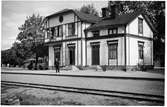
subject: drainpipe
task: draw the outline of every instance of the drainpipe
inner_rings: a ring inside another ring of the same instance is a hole
[[[127,60],[126,50],[127,52],[126,45],[126,26],[125,24],[125,29],[124,42],[124,50],[125,62],[125,71],[126,73],[127,63],[126,64]]]
[[[85,36],[85,67],[87,64],[87,39],[86,41],[87,36],[87,32],[88,31],[84,30]]]

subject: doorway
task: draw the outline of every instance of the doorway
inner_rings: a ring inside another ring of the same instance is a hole
[[[70,46],[69,49],[69,64],[71,65],[75,65],[75,46]]]
[[[55,61],[57,58],[59,62],[60,60],[60,47],[56,47],[55,46],[54,51]]]
[[[99,65],[99,58],[100,60],[99,55],[99,49],[100,45],[92,45],[92,65]]]

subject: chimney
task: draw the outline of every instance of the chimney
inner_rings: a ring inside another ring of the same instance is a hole
[[[102,11],[102,16],[103,18],[108,17],[109,17],[109,11],[107,7],[105,7],[101,9]]]
[[[111,4],[107,7],[105,7],[101,9],[102,11],[102,17],[104,18],[108,18],[106,19],[110,18],[111,19],[115,19],[118,14],[118,6],[114,4]]]
[[[118,14],[118,6],[114,4],[113,4],[108,7],[109,9],[109,14],[111,19],[115,19]]]

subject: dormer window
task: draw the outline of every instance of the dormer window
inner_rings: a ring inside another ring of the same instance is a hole
[[[109,32],[109,34],[117,34],[118,33],[117,28],[113,28],[108,30]]]
[[[94,37],[100,36],[99,35],[99,31],[92,31]]]

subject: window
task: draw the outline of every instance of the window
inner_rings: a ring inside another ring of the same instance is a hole
[[[113,30],[111,29],[109,29],[109,34],[113,34]]]
[[[117,34],[117,29],[113,29],[113,34]]]
[[[58,27],[55,27],[54,36],[57,37],[58,35]]]
[[[109,32],[109,34],[117,34],[118,33],[117,28],[113,28],[108,30]]]
[[[118,44],[116,43],[114,44],[109,44],[108,47],[109,55],[109,59],[117,59],[117,48]]]
[[[143,34],[143,19],[139,18],[138,19],[138,32],[139,34]]]
[[[138,42],[138,47],[139,55],[139,59],[143,59],[144,57],[144,52],[143,47],[144,49],[144,43],[142,42]]]
[[[63,26],[58,26],[53,28],[52,27],[51,32],[52,36],[57,37],[63,36]]]
[[[92,33],[94,34],[92,35],[96,37],[99,36],[99,31],[93,31]]]
[[[55,32],[54,28],[51,28],[51,35],[53,38],[54,34],[54,30]]]
[[[75,35],[75,23],[72,23],[68,24],[68,35],[70,36]]]
[[[48,30],[47,28],[47,37],[48,39],[52,38],[51,29],[50,27]]]
[[[60,36],[58,37],[63,36],[63,26],[58,26],[58,36]]]

